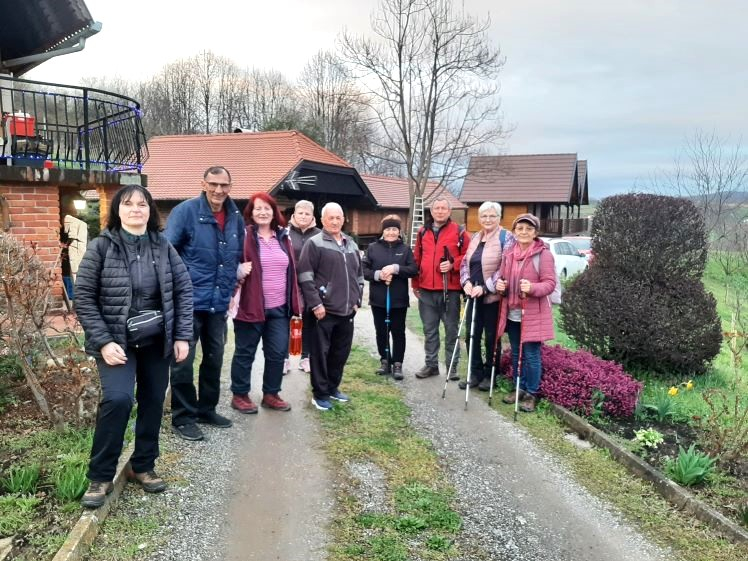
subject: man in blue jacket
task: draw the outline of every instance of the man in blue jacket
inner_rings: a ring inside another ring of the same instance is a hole
[[[189,272],[192,281],[194,305],[193,318],[194,336],[187,359],[180,363],[173,363],[171,368],[172,422],[174,432],[185,440],[202,440],[204,436],[197,422],[220,427],[231,427],[231,421],[216,412],[220,389],[220,379],[226,335],[226,325],[228,305],[237,283],[237,277],[246,275],[244,268],[250,264],[241,264],[244,238],[244,221],[236,205],[229,197],[232,184],[230,173],[223,166],[212,166],[205,171],[200,196],[183,202],[174,208],[167,219],[165,235],[180,255]],[[199,369],[198,390],[194,383],[194,370],[195,346],[198,338],[201,344],[203,356]]]

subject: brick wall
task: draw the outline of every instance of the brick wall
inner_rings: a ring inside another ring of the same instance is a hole
[[[0,193],[7,201],[9,207],[11,226],[8,232],[18,238],[34,244],[39,258],[50,267],[55,267],[54,272],[60,277],[61,271],[58,260],[60,249],[59,233],[60,229],[60,199],[59,190],[56,186],[28,184],[1,184]],[[61,297],[62,293],[61,285],[57,285],[54,292],[54,296]]]

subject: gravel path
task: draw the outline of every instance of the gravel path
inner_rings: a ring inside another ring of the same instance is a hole
[[[224,391],[218,410],[235,422],[233,429],[206,428],[207,441],[190,443],[177,439],[168,429],[162,432],[163,456],[157,467],[170,483],[168,492],[152,497],[129,485],[113,516],[129,518],[169,511],[168,521],[143,548],[157,546],[148,559],[158,561],[316,560],[325,558],[326,528],[333,508],[333,487],[319,443],[319,428],[314,419],[319,413],[308,405],[308,377],[297,370],[285,378],[283,395],[295,408],[290,414],[263,410],[256,416],[245,416],[229,409],[228,375],[233,339],[226,348],[223,383]],[[484,400],[473,394],[468,411],[464,411],[464,394],[451,382],[445,400],[440,399],[444,378],[417,380],[412,374],[424,363],[421,338],[409,332],[403,389],[416,431],[433,443],[451,485],[457,489],[457,505],[466,526],[458,539],[460,550],[476,558],[513,561],[669,560],[673,555],[654,546],[599,501],[582,490],[558,461],[543,451],[524,431],[489,408]],[[348,467],[374,506],[382,503],[383,479],[375,466],[356,464]],[[365,308],[356,317],[356,344],[375,349],[373,323],[370,311]],[[252,396],[257,397],[261,386],[256,373],[261,371],[261,355],[257,359]]]
[[[464,391],[459,391],[455,383],[449,383],[446,400],[441,399],[444,377],[417,380],[413,375],[423,364],[423,352],[420,338],[408,331],[408,348],[404,364],[406,378],[402,384],[408,405],[412,410],[412,423],[420,435],[432,442],[452,485],[457,489],[458,509],[463,516],[465,529],[458,541],[464,551],[475,550],[484,552],[488,559],[550,561],[636,560],[641,561],[671,559],[672,554],[653,545],[598,500],[584,491],[557,460],[542,450],[524,430],[510,422],[488,407],[484,400],[473,393],[468,410],[464,410]],[[365,309],[357,315],[356,343],[376,349],[371,311]]]

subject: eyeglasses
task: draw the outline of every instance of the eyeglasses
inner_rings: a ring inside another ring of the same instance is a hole
[[[219,188],[220,188],[224,191],[228,191],[231,187],[231,183],[222,183],[210,182],[206,182],[207,185],[209,190],[214,191]]]
[[[491,215],[480,215],[480,219],[483,220],[494,220],[498,218],[498,215],[493,214]]]

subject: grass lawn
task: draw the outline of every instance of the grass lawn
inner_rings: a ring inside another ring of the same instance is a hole
[[[453,541],[462,526],[462,519],[452,507],[454,492],[438,475],[440,467],[429,442],[415,435],[409,424],[410,411],[403,402],[401,390],[385,378],[374,374],[377,363],[366,349],[354,347],[346,367],[346,390],[352,397],[351,403],[334,406],[333,411],[320,416],[328,456],[334,464],[344,490],[339,492],[339,507],[331,527],[332,542],[329,561],[339,561],[365,558],[383,561],[404,561],[412,559],[448,560],[459,554]],[[348,467],[351,463],[374,464],[382,473],[385,487],[386,504],[375,510],[366,510],[356,495],[357,484]]]

